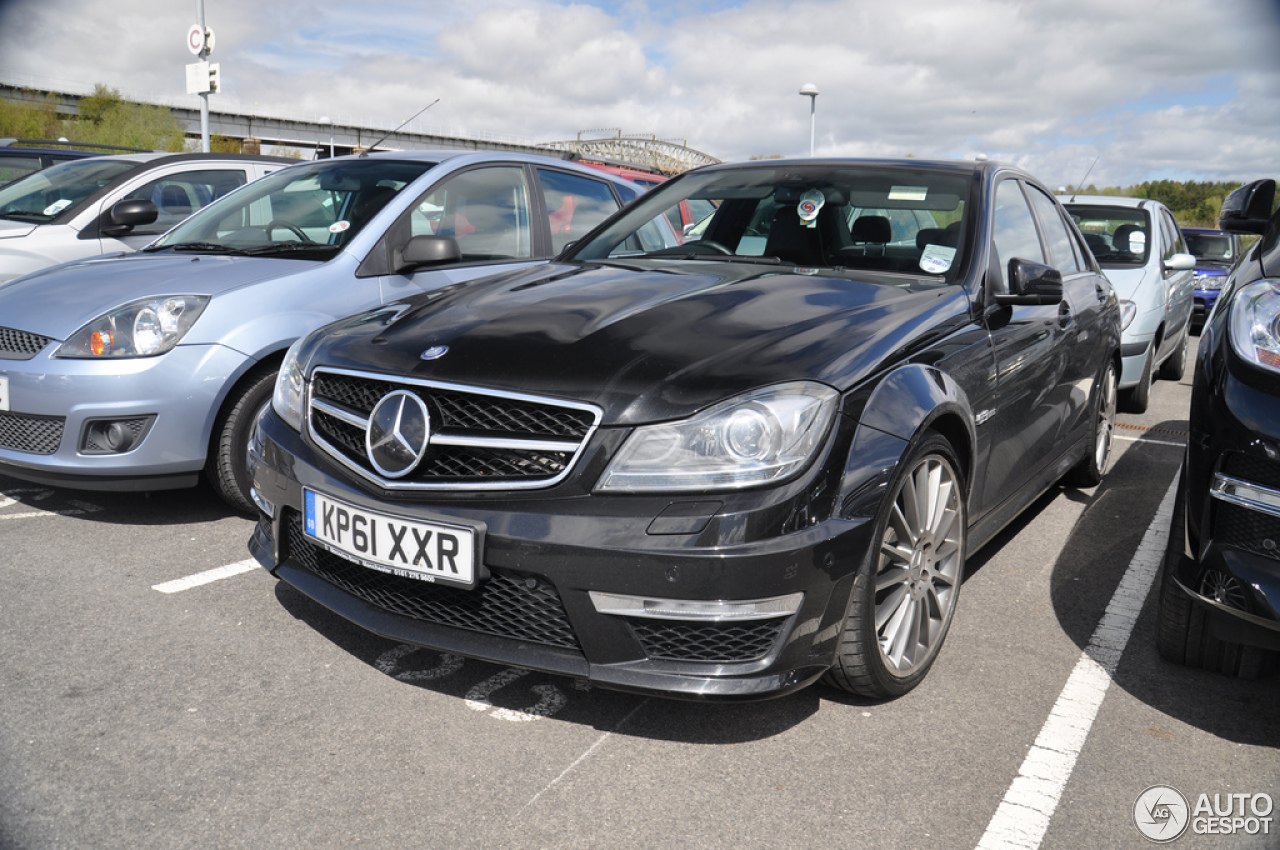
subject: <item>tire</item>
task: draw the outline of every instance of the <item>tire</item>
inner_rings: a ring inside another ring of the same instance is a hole
[[[1190,596],[1174,579],[1175,570],[1183,555],[1185,492],[1180,478],[1171,525],[1170,538],[1161,570],[1157,617],[1156,649],[1163,659],[1181,665],[1244,679],[1255,679],[1275,668],[1280,660],[1280,653],[1269,650],[1220,639],[1213,634],[1205,609],[1194,602]]]
[[[1145,413],[1149,407],[1151,387],[1153,380],[1153,364],[1156,345],[1154,343],[1149,349],[1142,376],[1137,385],[1122,392],[1120,396],[1120,406],[1125,412],[1138,414]]]
[[[1093,487],[1101,482],[1106,473],[1111,455],[1117,410],[1117,376],[1114,361],[1108,361],[1094,398],[1093,415],[1092,451],[1064,476],[1064,483],[1077,487]]]
[[[909,452],[896,470],[894,481],[878,513],[873,538],[874,544],[855,578],[849,609],[837,649],[835,664],[823,679],[835,687],[855,694],[882,699],[904,695],[919,684],[933,664],[949,630],[964,573],[967,526],[967,509],[963,483],[951,445],[940,435],[931,433]],[[921,495],[929,496],[934,506],[928,516],[918,510]]]
[[[242,514],[256,515],[257,509],[249,494],[251,483],[247,466],[249,446],[257,420],[270,404],[277,372],[272,369],[253,373],[235,389],[224,406],[224,414],[215,426],[211,453],[206,469],[206,475],[218,496]]]
[[[1158,374],[1160,379],[1171,381],[1181,381],[1184,375],[1187,359],[1188,347],[1189,327],[1183,333],[1179,345],[1173,354],[1162,363]]]

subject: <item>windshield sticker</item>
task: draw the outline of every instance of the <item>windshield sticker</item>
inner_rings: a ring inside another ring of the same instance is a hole
[[[350,226],[350,222],[347,220],[340,220],[329,226],[328,230],[332,233],[340,233],[346,231]]]
[[[903,186],[893,186],[889,192],[888,199],[898,201],[926,201],[928,193],[928,187]]]
[[[955,247],[932,244],[928,244],[922,253],[918,266],[927,273],[934,274],[943,274],[951,268],[956,252]]]
[[[804,226],[812,228],[816,227],[816,220],[821,209],[825,203],[825,196],[820,190],[812,189],[807,191],[801,196],[797,211],[800,220]]]
[[[60,199],[44,209],[42,214],[46,216],[55,216],[70,206],[73,202],[69,199]]]

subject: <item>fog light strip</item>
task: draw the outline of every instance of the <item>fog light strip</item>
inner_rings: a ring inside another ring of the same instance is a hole
[[[1214,498],[1280,518],[1280,491],[1243,481],[1220,474],[1216,473],[1209,492]]]
[[[708,601],[641,597],[590,591],[589,595],[597,611],[604,614],[657,619],[711,622],[750,621],[776,618],[791,615],[798,610],[803,599],[802,593],[756,600],[732,601]]]

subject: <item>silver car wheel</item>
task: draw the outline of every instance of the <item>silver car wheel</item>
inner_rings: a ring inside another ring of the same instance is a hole
[[[1105,473],[1112,449],[1116,419],[1117,405],[1117,380],[1114,367],[1109,367],[1106,373],[1103,386],[1101,390],[1103,394],[1099,404],[1098,413],[1099,418],[1096,436],[1095,455],[1095,464],[1100,474]]]
[[[903,482],[895,498],[892,513],[883,535],[875,581],[875,629],[880,650],[887,667],[901,677],[932,660],[942,642],[953,613],[963,571],[964,529],[961,520],[961,489],[951,466],[934,454],[923,459]]]

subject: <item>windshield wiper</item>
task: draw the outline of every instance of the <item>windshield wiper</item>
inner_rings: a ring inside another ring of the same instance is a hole
[[[50,218],[43,213],[44,212],[23,210],[10,210],[0,214],[0,218],[7,219],[21,220],[17,217],[28,217],[42,219]]]
[[[151,252],[166,250],[217,253],[242,254],[248,253],[244,250],[219,243],[198,242],[186,242],[154,246],[150,246],[143,250]]]
[[[287,253],[325,249],[338,249],[339,246],[324,243],[292,241],[288,242],[272,243],[243,250],[246,255],[261,255],[279,253]]]
[[[773,265],[780,265],[782,261],[776,256],[762,256],[710,253],[698,251],[691,251],[686,253],[656,254],[639,255],[639,258],[646,259],[703,260],[717,262],[728,262]]]

